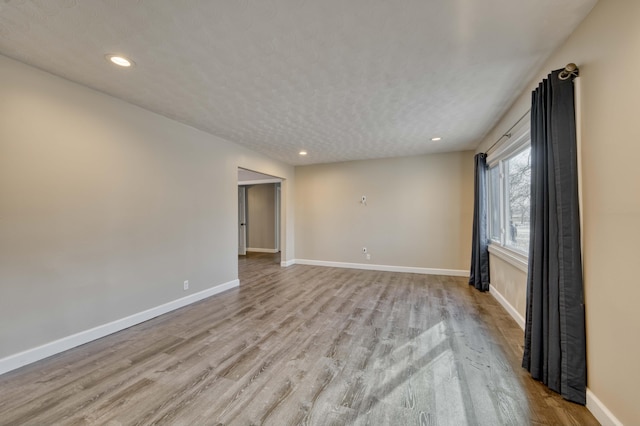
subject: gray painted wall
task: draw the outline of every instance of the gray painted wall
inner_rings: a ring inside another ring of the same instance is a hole
[[[349,162],[296,167],[296,258],[312,260],[444,269],[469,270],[473,193],[473,151],[443,154]],[[362,253],[362,247],[366,247],[371,255],[370,261]],[[366,206],[360,202],[362,195],[368,196]]]
[[[278,163],[232,143],[23,64],[0,56],[0,227],[0,358],[11,355],[142,311],[237,278],[237,169],[241,167],[283,177],[283,227],[287,230],[283,245],[283,260],[293,259],[293,167]],[[182,291],[183,280],[190,280],[190,291]]]

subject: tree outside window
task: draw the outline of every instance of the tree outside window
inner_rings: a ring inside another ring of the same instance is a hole
[[[531,157],[531,150],[528,145],[525,149],[508,158],[504,161],[506,194],[506,219],[507,217],[506,229],[505,244],[518,250],[527,252],[529,247],[530,225]]]

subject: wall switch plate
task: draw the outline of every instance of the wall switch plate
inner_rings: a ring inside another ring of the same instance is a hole
[[[183,290],[188,290],[189,288],[189,281],[187,280],[185,280],[183,284]]]
[[[361,198],[361,202],[362,204],[366,204],[367,198],[364,194]]]

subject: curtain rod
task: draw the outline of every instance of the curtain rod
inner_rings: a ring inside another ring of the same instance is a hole
[[[504,137],[510,138],[511,136],[511,130],[512,130],[530,113],[530,109],[528,109],[507,131],[497,140],[487,149],[486,154],[490,154],[489,153]]]
[[[562,71],[558,75],[559,80],[566,80],[573,76],[576,77],[579,75],[579,69],[575,63],[568,63]],[[486,152],[488,154],[504,137],[511,138],[511,130],[515,127],[532,111],[528,109],[523,116],[518,119],[515,124],[488,148]]]

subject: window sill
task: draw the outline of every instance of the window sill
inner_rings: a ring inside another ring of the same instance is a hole
[[[520,270],[526,273],[528,272],[528,257],[508,248],[502,246],[494,243],[490,243],[488,247],[489,253],[514,266]]]

